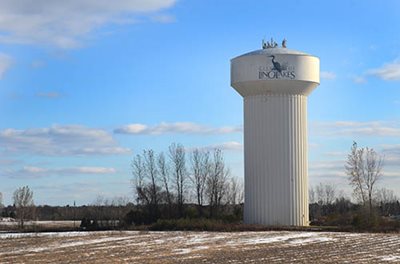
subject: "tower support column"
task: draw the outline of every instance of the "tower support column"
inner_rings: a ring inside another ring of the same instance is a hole
[[[307,97],[303,95],[287,94],[267,94],[263,95],[248,96],[244,98],[244,135],[245,179],[245,196],[244,219],[245,223],[254,224],[261,224],[273,226],[307,226],[309,222],[308,209],[307,141]]]

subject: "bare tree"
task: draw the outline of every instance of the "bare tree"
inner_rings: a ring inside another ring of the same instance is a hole
[[[324,204],[325,198],[324,186],[323,186],[321,182],[320,184],[315,187],[316,193],[316,199],[317,203],[321,206]]]
[[[206,181],[210,172],[211,168],[210,157],[210,153],[201,151],[199,149],[195,149],[191,154],[190,158],[191,164],[191,176],[190,178],[193,184],[195,189],[198,208],[199,214],[202,215],[202,208],[204,200],[204,193]]]
[[[167,165],[164,153],[163,152],[159,154],[158,159],[158,168],[160,176],[161,176],[165,191],[167,204],[168,204],[168,211],[169,217],[171,216],[172,206],[172,195],[170,191],[170,175],[168,165]]]
[[[211,172],[206,182],[207,186],[207,192],[209,201],[210,209],[210,216],[213,217],[217,213],[220,206],[226,190],[226,180],[229,175],[229,170],[225,168],[225,166],[222,151],[219,149],[215,149],[213,154],[213,158]]]
[[[160,198],[159,196],[160,188],[158,185],[158,174],[156,160],[155,155],[153,150],[148,150],[143,152],[143,154],[145,161],[145,169],[146,175],[149,180],[150,192],[150,204],[155,207],[154,210],[157,210],[158,205]]]
[[[240,178],[238,181],[238,188],[237,203],[239,204],[243,204],[244,202],[244,183],[243,178]]]
[[[309,202],[310,204],[314,204],[316,201],[317,203],[315,191],[312,185],[311,187],[310,185],[309,190]]]
[[[153,150],[144,150],[142,155],[136,155],[132,163],[132,167],[133,171],[135,187],[136,191],[138,204],[144,205],[150,218],[147,220],[153,221],[157,219],[159,215],[159,205],[161,197],[161,188],[159,182],[159,175],[158,171],[157,166],[156,156]]]
[[[363,166],[362,162],[364,154],[364,149],[358,149],[356,141],[353,143],[350,154],[348,156],[345,167],[346,174],[349,176],[350,183],[353,188],[353,196],[360,202],[364,205],[366,204],[366,197],[364,187],[362,168]]]
[[[104,205],[107,203],[107,199],[103,195],[99,194],[100,195],[97,195],[93,202],[89,205],[91,205],[90,207],[89,219],[87,220],[93,221],[93,225],[101,225],[102,221],[106,220],[105,214],[104,210],[105,211]]]
[[[28,186],[23,186],[25,187],[21,187],[14,191],[13,197],[13,201],[16,208],[17,213],[17,217],[19,221],[20,228],[23,229],[24,227],[24,220],[29,218],[33,218],[34,206],[33,196],[33,192],[30,190]]]
[[[235,177],[231,177],[228,183],[227,184],[227,193],[226,191],[227,200],[228,204],[235,205],[239,204],[243,202],[243,182],[239,180],[239,179]]]
[[[4,207],[3,200],[3,196],[1,192],[0,193],[0,213],[1,213]]]
[[[383,215],[389,215],[391,212],[394,206],[393,205],[397,203],[398,199],[398,198],[391,189],[381,188],[381,189],[377,189],[375,193],[375,199],[378,204],[379,204]]]
[[[187,171],[186,167],[185,150],[182,145],[173,143],[169,148],[169,155],[171,162],[172,172],[174,176],[175,180],[175,185],[177,193],[176,192],[177,198],[177,203],[179,212],[179,216],[182,217],[183,215],[183,208],[185,200],[184,194],[186,186]]]
[[[139,154],[137,155],[136,155],[132,162],[132,173],[134,177],[133,181],[132,181],[134,185],[134,189],[136,193],[136,196],[137,204],[148,204],[150,203],[150,199],[147,195],[146,190],[144,184],[145,170],[145,166],[142,158]]]
[[[375,185],[382,175],[383,157],[376,153],[374,149],[366,147],[367,148],[358,148],[357,144],[358,143],[354,142],[347,160],[345,167],[346,173],[349,177],[350,184],[353,188],[353,194],[365,207],[368,203],[368,208],[371,215],[372,213],[373,201],[373,197],[374,189]]]
[[[121,196],[119,197],[114,197],[111,202],[111,204],[114,208],[115,209],[114,212],[112,216],[112,224],[115,228],[117,225],[121,225],[122,222],[124,217],[126,214],[126,207],[129,202],[129,198],[125,196]]]
[[[325,183],[324,185],[325,199],[325,203],[326,205],[330,205],[335,201],[336,197],[336,186],[333,184],[329,183]]]
[[[378,203],[390,203],[395,202],[399,199],[397,197],[392,190],[385,188],[380,188],[382,189],[377,189],[376,193],[375,198]]]
[[[320,205],[330,205],[335,201],[336,197],[336,187],[334,184],[328,183],[320,183],[316,186],[315,187],[315,192],[313,187],[310,188],[309,196],[313,196],[312,199],[310,197],[310,203],[316,202]]]

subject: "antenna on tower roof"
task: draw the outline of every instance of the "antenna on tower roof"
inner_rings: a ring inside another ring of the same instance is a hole
[[[266,49],[267,47],[267,45],[265,41],[265,38],[263,38],[262,41],[262,49]]]
[[[265,49],[270,48],[274,48],[278,47],[278,44],[272,39],[274,38],[271,38],[271,42],[265,42],[265,39],[262,40],[262,48]]]
[[[285,37],[282,42],[282,48],[287,48],[286,43],[287,45],[287,41]]]

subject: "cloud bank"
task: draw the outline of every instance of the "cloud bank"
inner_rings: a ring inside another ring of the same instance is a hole
[[[4,79],[3,78],[5,74],[9,69],[11,66],[13,61],[11,57],[3,53],[0,53],[0,79]]]
[[[114,130],[114,133],[119,134],[142,135],[152,135],[175,134],[226,134],[233,133],[242,132],[242,127],[240,126],[215,127],[211,127],[198,124],[190,122],[183,122],[169,123],[163,122],[154,126],[150,126],[143,124],[138,124],[140,123],[126,125],[121,127]]]
[[[52,176],[63,176],[86,175],[95,174],[100,175],[109,174],[113,174],[117,172],[115,168],[103,167],[81,167],[59,168],[47,168],[32,166],[26,166],[18,170],[7,170],[1,173],[4,175],[11,178],[38,178]]]
[[[380,121],[360,122],[354,121],[337,121],[335,122],[315,122],[311,124],[312,129],[310,130],[312,134],[313,133],[324,136],[360,136],[383,137],[400,137],[400,123],[396,122]]]
[[[45,44],[62,48],[74,48],[79,46],[82,39],[87,35],[97,29],[110,23],[119,24],[135,23],[147,16],[154,21],[163,22],[169,22],[174,19],[166,15],[158,14],[161,11],[174,5],[176,1],[172,0],[78,0],[59,1],[39,0],[33,1],[29,0],[2,0],[0,3],[0,42],[5,43],[34,44]]]
[[[186,150],[191,151],[195,150],[193,149],[198,149],[208,151],[212,151],[216,149],[219,149],[223,151],[233,151],[242,152],[243,150],[243,144],[239,142],[235,141],[227,141],[229,142],[224,142],[216,144],[213,144],[205,146],[189,148]]]
[[[368,75],[372,75],[382,79],[384,80],[393,81],[400,80],[400,62],[399,60],[395,60],[395,61],[391,63],[387,63],[381,67],[380,68],[372,69],[367,72]]]
[[[233,141],[228,141],[230,142],[225,142],[220,144],[212,145],[211,144],[210,148],[215,148],[227,151],[243,151],[243,144],[239,142]]]
[[[55,125],[48,128],[31,128],[23,130],[11,129],[7,129],[0,131],[0,152],[19,154],[34,154],[54,156],[83,155],[102,155],[125,154],[129,154],[131,150],[119,146],[110,133],[104,130],[75,125]]]

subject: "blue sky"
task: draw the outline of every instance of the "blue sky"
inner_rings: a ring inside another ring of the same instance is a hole
[[[288,48],[300,50],[318,56],[321,61],[321,85],[309,96],[308,107],[309,133],[309,173],[311,186],[320,182],[333,183],[351,195],[342,165],[354,139],[362,146],[372,147],[385,156],[384,177],[379,185],[393,190],[400,196],[400,5],[397,1],[213,1],[135,0],[95,1],[83,0],[59,1],[39,0],[35,1],[8,0],[0,2],[0,188],[6,204],[10,203],[12,193],[18,186],[29,185],[33,191],[36,204],[83,204],[92,202],[98,194],[107,197],[132,196],[130,164],[133,155],[149,147],[159,151],[166,150],[171,142],[180,142],[189,148],[200,147],[221,147],[234,176],[243,178],[242,123],[242,99],[230,86],[230,58],[260,48],[262,38],[288,39]]]

